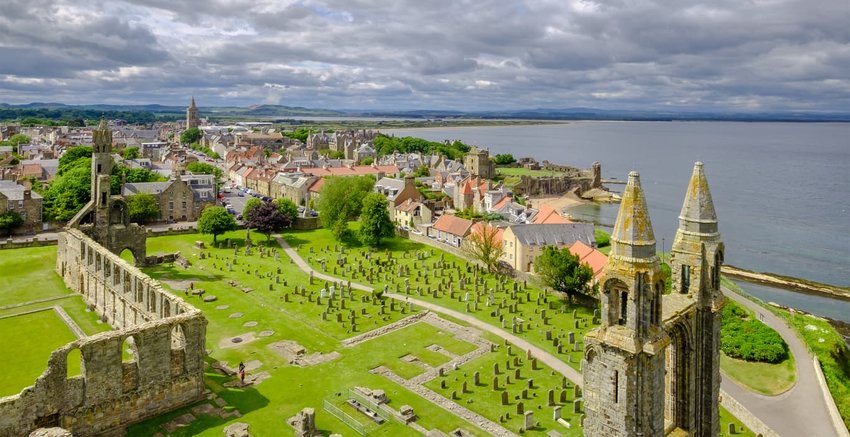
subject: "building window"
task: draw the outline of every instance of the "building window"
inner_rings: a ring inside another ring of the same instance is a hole
[[[684,294],[688,293],[690,282],[690,265],[682,265],[681,278],[681,288],[680,292]]]
[[[187,203],[188,202],[184,201],[182,203],[182,208],[186,208],[187,207]]]
[[[619,372],[615,370],[614,374],[613,383],[613,401],[614,403],[618,403],[618,392]]]
[[[627,310],[628,292],[623,290],[620,294],[620,316],[618,322],[619,325],[626,325],[627,321]]]

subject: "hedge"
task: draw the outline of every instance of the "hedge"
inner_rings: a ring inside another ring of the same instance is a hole
[[[764,324],[752,318],[746,310],[733,302],[729,302],[723,310],[722,315],[721,342],[721,350],[729,357],[750,361],[773,363],[778,363],[788,358],[788,346],[776,331]]]

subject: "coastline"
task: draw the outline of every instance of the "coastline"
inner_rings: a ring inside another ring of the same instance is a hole
[[[722,274],[732,278],[758,284],[772,286],[806,294],[818,295],[825,297],[843,300],[850,301],[850,291],[846,288],[818,282],[801,278],[796,278],[772,273],[756,272],[751,271],[730,265],[724,265],[721,270]]]
[[[538,208],[544,205],[551,207],[561,216],[572,221],[569,216],[565,214],[565,210],[571,207],[586,204],[592,204],[594,201],[581,198],[571,191],[561,196],[534,197],[529,199],[533,206]]]

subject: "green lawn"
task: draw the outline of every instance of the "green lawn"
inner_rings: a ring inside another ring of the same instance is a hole
[[[5,250],[0,250],[0,282],[0,307],[37,300],[61,296],[69,293],[62,280],[58,275],[46,273],[55,271],[57,246],[45,246],[41,247]]]
[[[75,337],[72,332],[52,309],[0,319],[0,350],[8,355],[0,361],[0,397],[16,394],[26,387],[33,385],[35,381],[44,371],[51,352],[57,348],[74,340]],[[69,373],[79,373],[79,360],[69,359]]]
[[[729,357],[721,352],[720,363],[722,372],[740,384],[759,393],[771,396],[780,394],[793,387],[796,376],[795,371],[794,360],[792,356],[780,363],[775,364],[759,362],[750,362]]]
[[[499,167],[496,169],[498,174],[506,176],[536,176],[534,177],[543,176],[560,176],[564,174],[563,172],[554,171],[548,170],[532,170],[520,167],[519,168],[505,167]]]
[[[335,432],[350,436],[354,431],[322,410],[323,399],[335,400],[347,389],[357,386],[386,390],[394,409],[406,404],[413,406],[420,418],[417,422],[427,429],[438,428],[447,433],[459,427],[475,433],[476,428],[383,377],[367,372],[378,366],[407,369],[409,375],[421,373],[424,367],[400,361],[401,357],[412,353],[425,363],[436,363],[443,359],[424,348],[435,343],[454,353],[464,353],[475,347],[425,323],[418,323],[349,348],[342,347],[339,341],[411,315],[388,309],[383,317],[378,315],[378,305],[360,302],[368,293],[355,291],[355,300],[346,302],[347,311],[340,311],[338,299],[326,322],[320,316],[325,307],[292,292],[296,284],[316,294],[325,284],[317,280],[310,286],[308,276],[302,272],[280,250],[281,258],[240,255],[233,273],[221,268],[225,259],[232,259],[233,249],[205,249],[211,257],[201,260],[193,242],[200,239],[210,246],[210,236],[185,235],[148,239],[148,253],[181,251],[194,264],[187,270],[174,266],[162,265],[145,269],[151,276],[165,281],[163,286],[176,288],[178,296],[188,282],[218,297],[217,302],[205,303],[196,297],[184,297],[192,304],[202,309],[209,321],[207,329],[207,347],[211,352],[209,361],[223,360],[234,366],[241,361],[259,360],[263,364],[256,372],[267,371],[273,376],[254,388],[240,389],[223,387],[229,379],[212,372],[207,375],[208,387],[245,415],[239,421],[250,423],[253,435],[270,435],[291,434],[284,420],[307,406],[316,408],[318,427],[327,433]],[[267,345],[284,339],[296,341],[307,349],[307,354],[339,352],[340,358],[309,367],[291,366]],[[225,420],[207,418],[182,429],[178,435],[199,435],[220,436]],[[130,435],[151,435],[161,430],[160,425],[186,411],[181,410],[135,426],[130,431]],[[274,335],[228,348],[227,338],[273,329]],[[396,423],[389,423],[376,428],[374,435],[416,435],[411,429]],[[336,323],[335,312],[344,312],[344,321],[348,319],[347,309],[354,309],[357,314],[358,330],[352,333],[342,324]],[[218,238],[244,239],[245,231],[223,235]],[[278,266],[287,286],[274,282]],[[251,234],[255,243],[266,244],[265,236]],[[252,287],[254,291],[245,294],[239,288]],[[243,327],[249,321],[258,322],[256,327]],[[238,281],[239,289],[228,284],[231,280]],[[237,312],[243,315],[235,319],[228,316]],[[220,305],[230,305],[224,310],[214,309]],[[273,283],[274,290],[269,291],[268,283]],[[287,303],[284,294],[290,295]]]
[[[719,414],[720,422],[720,436],[732,436],[755,437],[755,433],[745,427],[743,423],[737,419],[723,407],[721,405]],[[729,424],[734,424],[736,430],[735,434],[729,434]]]
[[[565,436],[582,436],[582,429],[578,426],[580,413],[573,413],[574,389],[572,383],[567,382],[566,388],[562,388],[562,376],[540,363],[535,371],[524,353],[514,346],[510,355],[503,344],[498,351],[486,354],[465,364],[455,371],[448,371],[443,377],[439,377],[424,384],[430,389],[450,399],[453,391],[457,396],[455,402],[501,425],[511,431],[518,433],[524,422],[523,416],[517,414],[517,405],[522,401],[524,411],[534,411],[534,421],[540,424],[527,434],[544,435],[551,430],[555,430]],[[553,390],[555,405],[561,406],[562,417],[574,426],[569,429],[553,420],[553,407],[548,405],[548,390]],[[480,382],[476,387],[473,383],[474,372],[479,372]],[[493,390],[492,384],[494,376],[499,377],[498,390]],[[508,394],[508,405],[502,405],[502,394],[505,390]],[[566,392],[566,402],[560,402],[561,391]],[[499,375],[494,375],[494,366],[497,362],[499,366]],[[462,392],[463,381],[467,382],[467,392]],[[528,389],[528,379],[534,380],[532,388]],[[516,357],[519,361],[519,366],[514,366],[513,361]],[[522,397],[522,390],[527,390],[527,398]],[[517,368],[520,372],[520,379],[515,378]],[[445,381],[446,388],[441,388],[441,381]],[[510,418],[500,422],[500,418],[506,418],[509,413]],[[511,366],[509,371],[506,367],[509,361]],[[509,375],[510,383],[506,382]]]
[[[372,261],[367,261],[364,255],[367,251],[354,239],[346,241],[346,267],[335,267],[334,262],[340,254],[338,250],[339,244],[328,229],[287,233],[286,239],[315,270],[322,271],[322,259],[326,262],[327,274],[361,283],[369,283],[368,277],[358,273],[356,267],[360,264],[367,266],[386,262],[389,254],[398,264],[384,269],[377,267],[371,286],[380,291],[387,285],[390,292],[405,293],[404,280],[408,280],[412,296],[461,312],[466,312],[466,302],[462,301],[464,293],[455,285],[455,299],[449,297],[449,277],[453,275],[457,284],[460,272],[467,273],[467,261],[429,246],[398,237],[387,239],[379,250],[371,255]],[[526,290],[523,283],[517,282],[519,291],[517,295],[521,302],[517,304],[517,312],[512,314],[505,308],[500,311],[506,321],[505,330],[511,330],[511,317],[517,317],[525,320],[523,332],[517,334],[538,346],[557,356],[578,370],[583,348],[582,340],[585,333],[596,326],[592,324],[592,309],[578,305],[568,305],[560,297],[545,293],[535,284],[529,283]],[[515,302],[511,297],[514,280],[503,280],[482,272],[481,277],[484,282],[479,289],[481,293],[478,311],[470,304],[470,314],[485,322],[501,327],[501,323],[494,311],[496,305],[503,300],[507,303]],[[440,276],[434,277],[435,266],[442,258],[450,267],[441,270]],[[567,342],[568,332],[573,332],[578,346],[576,351]],[[486,306],[488,291],[494,288],[494,307]],[[409,267],[410,275],[398,275],[398,266]],[[554,343],[555,336],[564,344],[560,355]],[[418,275],[422,265],[428,267],[428,278]],[[466,288],[473,300],[475,293],[470,283]],[[540,315],[541,309],[546,309],[547,321],[543,321]],[[429,289],[438,291],[437,298],[428,293]],[[547,331],[551,331],[551,340],[546,340]],[[504,285],[504,291],[499,291],[499,285]],[[352,228],[356,230],[356,223],[352,223]],[[416,259],[417,251],[422,258]],[[475,275],[466,273],[470,278]],[[416,290],[421,289],[421,296]],[[539,295],[540,305],[536,300]]]

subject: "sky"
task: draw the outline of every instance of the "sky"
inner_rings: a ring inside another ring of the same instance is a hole
[[[294,0],[1,0],[0,5],[0,103],[40,102],[186,105],[193,95],[200,106],[244,106],[267,104],[333,109],[378,109],[503,110],[580,107],[639,110],[764,111],[850,111],[850,0],[550,0],[382,0]]]

